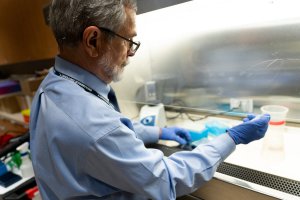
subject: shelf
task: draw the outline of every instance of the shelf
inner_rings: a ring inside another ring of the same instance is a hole
[[[28,123],[25,123],[23,117],[21,113],[12,113],[14,114],[3,112],[4,111],[0,111],[0,119],[1,117],[12,121],[13,121],[13,122],[23,126],[28,127]]]

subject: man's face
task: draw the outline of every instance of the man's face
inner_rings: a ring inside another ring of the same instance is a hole
[[[108,50],[102,57],[99,64],[104,67],[104,72],[107,78],[112,81],[116,82],[121,80],[123,72],[125,67],[129,62],[129,56],[133,56],[133,55],[130,51],[130,46],[129,42],[119,37],[114,36],[112,40],[110,46],[109,44]],[[126,11],[127,17],[124,25],[121,29],[117,34],[118,34],[128,39],[132,39],[136,35],[135,18],[136,14],[134,10],[130,9],[126,9]]]

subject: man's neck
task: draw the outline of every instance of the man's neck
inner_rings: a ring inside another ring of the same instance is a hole
[[[65,47],[64,48],[64,49],[60,51],[60,52],[59,56],[64,59],[86,70],[93,74],[103,81],[108,84],[111,82],[105,75],[104,71],[102,70],[101,66],[97,66],[97,61],[96,59],[87,57],[86,53],[79,48],[73,47],[75,48]]]

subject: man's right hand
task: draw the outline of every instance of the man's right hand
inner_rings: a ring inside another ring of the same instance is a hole
[[[231,128],[227,130],[228,133],[231,137],[234,140],[235,144],[247,144],[255,140],[261,139],[265,134],[268,128],[268,124],[270,120],[270,115],[268,114],[258,115],[256,116],[251,114],[251,115],[246,116],[248,117],[243,120],[245,122]]]

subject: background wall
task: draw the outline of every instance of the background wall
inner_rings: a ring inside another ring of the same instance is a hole
[[[1,0],[0,5],[0,65],[24,62],[29,61],[47,59],[53,57],[57,52],[57,48],[55,40],[49,27],[45,23],[43,15],[43,8],[50,0]]]
[[[156,81],[157,101],[167,105],[198,110],[215,111],[220,112],[230,110],[230,98],[249,99],[253,100],[255,113],[260,113],[260,106],[267,104],[279,104],[289,107],[290,111],[288,116],[290,121],[299,121],[300,117],[300,29],[300,15],[298,11],[299,2],[290,0],[283,0],[273,1],[265,0],[261,1],[231,0],[225,2],[216,0],[208,1],[197,0],[138,15],[137,22],[138,38],[141,42],[141,46],[136,55],[131,60],[131,64],[126,68],[123,81],[113,85],[118,91],[119,97],[125,102],[133,102],[138,104],[149,103],[145,95],[144,86],[149,81]],[[227,114],[247,114],[244,110],[239,109]]]

